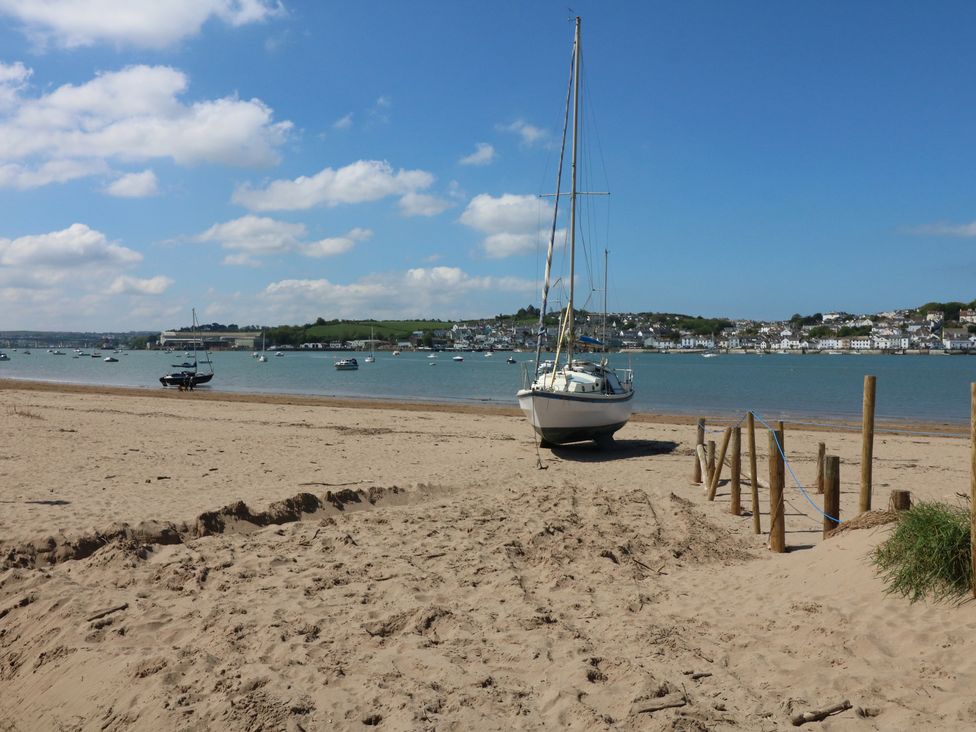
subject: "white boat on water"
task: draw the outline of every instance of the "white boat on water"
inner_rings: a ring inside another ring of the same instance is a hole
[[[453,361],[458,362],[463,362],[464,359],[463,356],[457,355],[452,358]]]
[[[265,333],[262,327],[262,348],[260,352],[257,356],[257,361],[261,363],[266,363],[267,361],[266,351],[265,344]]]
[[[351,358],[347,359],[342,359],[335,362],[334,366],[336,370],[344,371],[345,370],[358,370],[359,366],[356,358]]]
[[[364,363],[370,364],[375,362],[375,356],[373,350],[373,328],[371,328],[370,343],[370,354],[364,358]]]
[[[610,367],[605,355],[597,361],[574,358],[574,352],[577,342],[574,303],[577,213],[577,162],[580,98],[580,52],[581,20],[577,16],[574,35],[571,95],[567,95],[566,120],[573,109],[570,208],[568,232],[569,247],[568,303],[561,317],[556,355],[553,362],[540,364],[531,383],[517,392],[519,404],[539,438],[542,447],[594,439],[601,446],[612,441],[613,434],[626,424],[631,414],[634,393],[631,370],[616,370]],[[552,263],[561,193],[560,185],[566,141],[564,132],[554,200],[553,220],[547,252],[535,363],[539,363],[545,335],[545,318],[552,272]],[[595,339],[581,339],[588,345],[595,345]]]

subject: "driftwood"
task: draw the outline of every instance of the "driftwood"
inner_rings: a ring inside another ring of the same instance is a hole
[[[808,722],[820,721],[834,714],[850,709],[853,706],[849,700],[845,700],[828,708],[799,714],[793,716],[791,721],[794,726],[800,726]]]
[[[631,710],[631,714],[652,713],[668,708],[680,707],[686,705],[688,701],[684,692],[673,692],[662,697],[643,700],[635,703]]]
[[[128,608],[128,603],[122,603],[122,604],[102,610],[86,618],[86,622],[91,622],[116,612],[124,610]]]

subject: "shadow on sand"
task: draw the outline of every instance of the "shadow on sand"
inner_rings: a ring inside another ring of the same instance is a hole
[[[552,454],[561,459],[582,462],[603,462],[638,458],[671,453],[677,448],[678,443],[671,441],[666,441],[626,439],[622,440],[614,440],[611,445],[602,448],[591,442],[585,442],[554,446],[550,449]]]

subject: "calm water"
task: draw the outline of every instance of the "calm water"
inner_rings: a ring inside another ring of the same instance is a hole
[[[770,417],[822,416],[856,418],[860,415],[863,376],[877,375],[877,417],[910,420],[968,422],[970,412],[969,397],[970,382],[976,381],[976,359],[962,356],[726,355],[706,359],[696,354],[616,354],[612,360],[614,366],[635,368],[635,411],[697,414],[740,413],[749,409]],[[506,364],[506,354],[465,353],[463,363],[452,362],[449,352],[430,360],[425,353],[377,353],[375,364],[363,364],[363,354],[357,354],[360,370],[340,373],[333,368],[334,359],[351,355],[320,352],[287,353],[283,358],[270,355],[267,363],[259,363],[248,353],[214,353],[215,378],[208,388],[214,391],[281,393],[435,401],[473,401],[515,404],[514,393],[522,384],[522,366]],[[141,352],[116,355],[118,364],[87,357],[57,356],[35,348],[30,355],[7,350],[10,360],[0,363],[0,377],[76,383],[161,388],[158,378],[184,359],[181,353]],[[512,354],[520,363],[531,359],[532,353]]]

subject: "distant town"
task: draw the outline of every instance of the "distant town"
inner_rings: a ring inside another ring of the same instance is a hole
[[[669,313],[615,313],[604,316],[577,310],[577,334],[591,337],[611,349],[662,352],[689,352],[712,351],[769,353],[774,352],[883,353],[887,354],[976,353],[976,301],[969,303],[929,303],[924,306],[869,314],[834,312],[794,315],[789,320],[767,321],[700,317]],[[511,315],[498,315],[493,318],[452,321],[380,321],[322,320],[300,326],[269,327],[208,324],[159,332],[87,333],[12,331],[0,332],[0,345],[7,348],[80,347],[155,349],[183,349],[193,346],[215,350],[401,350],[522,350],[536,347],[539,311],[531,306]],[[559,314],[547,315],[544,333],[547,348],[555,345]]]

